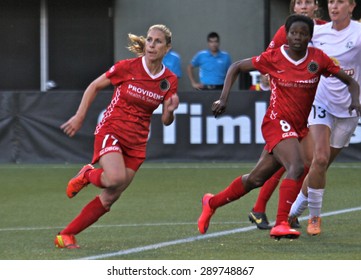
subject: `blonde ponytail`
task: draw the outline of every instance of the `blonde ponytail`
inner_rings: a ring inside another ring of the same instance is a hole
[[[145,54],[145,40],[146,40],[143,36],[139,36],[129,33],[128,36],[129,41],[127,49],[138,56],[141,56]]]

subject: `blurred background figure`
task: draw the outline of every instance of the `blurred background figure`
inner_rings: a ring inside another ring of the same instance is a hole
[[[270,90],[269,82],[269,78],[268,75],[262,75],[257,71],[252,71],[250,72],[252,79],[252,84],[249,89],[249,90],[258,91],[266,91]]]
[[[231,64],[231,59],[230,55],[226,52],[219,49],[220,43],[220,39],[219,35],[215,32],[210,32],[207,37],[208,49],[202,50],[195,54],[187,68],[187,73],[190,80],[193,88],[199,90],[213,90],[222,89],[224,81],[227,71]],[[199,82],[197,82],[194,76],[193,69],[199,67]]]
[[[163,59],[163,64],[170,70],[178,77],[178,79],[182,77],[181,62],[181,58],[179,54],[172,49],[165,55],[165,56]]]

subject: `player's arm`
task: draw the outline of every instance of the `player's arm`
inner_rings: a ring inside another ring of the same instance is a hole
[[[241,71],[242,72],[248,72],[256,69],[255,68],[252,62],[252,58],[247,58],[249,59],[244,59],[233,63],[228,70],[226,76],[222,92],[220,97],[219,100],[215,101],[212,106],[212,110],[215,117],[225,112],[226,107],[230,91],[234,83],[238,77]]]
[[[174,111],[178,108],[179,102],[179,98],[177,94],[172,94],[172,96],[168,99],[164,101],[162,115],[162,123],[167,126],[171,124],[174,120]]]
[[[345,71],[341,70],[336,74],[334,74],[334,76],[341,80],[344,83],[348,86],[348,89],[351,95],[351,103],[349,107],[349,112],[351,116],[353,110],[355,110],[357,115],[360,116],[361,114],[361,108],[359,96],[360,96],[360,87],[356,80],[355,80],[344,72]]]
[[[87,112],[90,106],[94,100],[98,92],[111,84],[110,80],[106,76],[104,73],[90,84],[87,88],[84,93],[80,104],[75,115],[71,117],[68,121],[61,125],[61,129],[70,137],[74,136],[81,127],[85,118]]]

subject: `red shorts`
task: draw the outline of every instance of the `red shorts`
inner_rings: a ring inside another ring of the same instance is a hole
[[[121,153],[123,157],[126,167],[131,169],[137,171],[146,158],[144,157],[136,157],[129,155],[130,149],[122,145],[115,136],[110,134],[103,135],[95,134],[94,149],[92,164],[97,163],[102,156],[106,154],[114,152]]]
[[[290,138],[294,138],[301,139],[307,135],[308,131],[307,127],[298,132],[290,125],[287,121],[278,119],[272,119],[265,117],[262,124],[262,133],[266,144],[264,149],[271,153],[275,146],[283,140]]]

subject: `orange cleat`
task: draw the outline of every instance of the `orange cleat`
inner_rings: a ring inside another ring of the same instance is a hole
[[[318,235],[321,233],[321,218],[317,216],[314,216],[308,220],[307,232],[308,234],[313,236]]]
[[[56,247],[58,248],[77,249],[81,247],[78,245],[77,245],[76,239],[74,235],[62,234],[58,234],[55,239],[54,242]]]
[[[79,171],[77,175],[72,178],[68,183],[68,185],[66,191],[67,196],[70,198],[74,197],[79,191],[85,187],[90,183],[85,177],[85,173],[90,170],[94,169],[94,168],[91,164],[87,164]]]
[[[284,221],[285,222],[280,222],[282,223],[278,225],[273,227],[270,232],[270,236],[275,239],[279,240],[282,238],[296,239],[300,236],[300,232],[290,227],[289,223]]]
[[[210,220],[212,216],[215,212],[216,211],[209,206],[209,200],[215,195],[208,193],[204,195],[202,199],[202,212],[198,220],[198,229],[201,234],[205,234],[207,231],[209,224]]]

